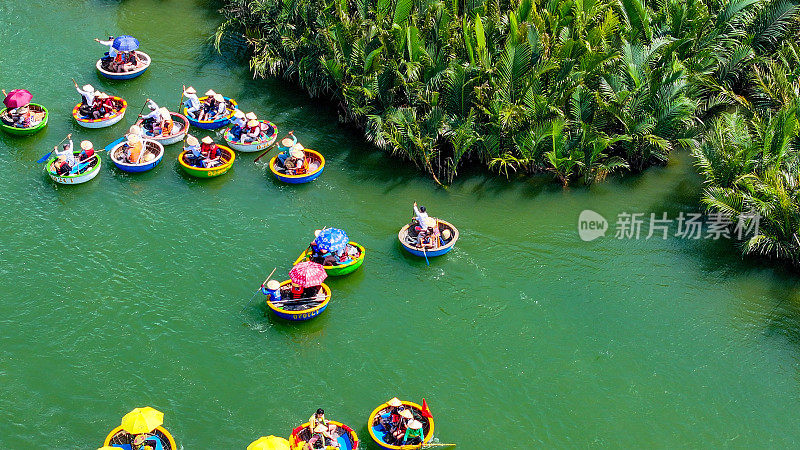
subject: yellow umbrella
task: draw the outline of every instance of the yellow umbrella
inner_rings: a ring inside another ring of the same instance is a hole
[[[119,447],[105,446],[102,447],[97,449],[100,450],[119,450]]]
[[[163,413],[150,407],[145,407],[143,408],[136,408],[134,409],[123,417],[121,423],[122,429],[131,434],[135,434],[148,433],[152,431],[163,424]]]
[[[270,436],[262,437],[255,441],[250,444],[247,448],[247,450],[291,450],[289,442],[285,439],[271,435]]]

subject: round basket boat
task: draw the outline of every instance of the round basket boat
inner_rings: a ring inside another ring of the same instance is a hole
[[[22,136],[25,135],[32,135],[43,129],[47,124],[49,116],[47,109],[43,106],[38,104],[31,103],[28,105],[31,113],[31,125],[28,127],[22,128],[11,125],[10,120],[6,114],[8,110],[7,108],[0,109],[0,129],[10,134]]]
[[[347,275],[357,270],[363,263],[365,256],[365,251],[364,247],[355,242],[350,241],[348,244],[348,251],[354,249],[358,252],[358,256],[347,263],[333,266],[323,266],[328,276],[342,276]],[[310,250],[307,249],[294,261],[293,266],[303,261],[309,260]]]
[[[99,59],[96,63],[96,68],[104,77],[115,80],[126,80],[138,77],[144,73],[149,67],[151,63],[151,59],[147,53],[137,50],[135,52],[138,61],[135,70],[124,72],[112,72],[107,70],[102,67],[102,59]]]
[[[145,445],[151,446],[153,450],[179,450],[172,435],[164,428],[160,426],[149,433],[149,437],[145,441]],[[112,446],[127,450],[131,450],[136,435],[132,435],[125,431],[119,426],[111,431],[107,436],[104,442],[104,446]]]
[[[134,173],[144,172],[153,169],[162,161],[164,154],[164,147],[160,143],[150,139],[143,139],[143,150],[140,156],[140,163],[130,163],[125,160],[123,149],[125,142],[121,142],[117,144],[109,151],[109,155],[114,165],[119,169],[125,172]],[[148,156],[152,159],[147,160]]]
[[[422,444],[397,446],[387,443],[385,440],[386,431],[381,423],[381,419],[385,414],[389,414],[390,406],[386,403],[377,407],[370,415],[368,421],[368,426],[369,432],[372,438],[381,448],[393,450],[405,450],[420,449],[433,438],[434,430],[434,422],[433,418],[429,418],[422,415],[422,407],[415,403],[407,401],[401,401],[406,410],[410,408],[415,419],[421,422],[423,426],[424,439]]]
[[[330,420],[329,423],[336,426],[338,447],[339,450],[356,450],[360,447],[358,437],[354,430],[348,426],[338,421]],[[311,437],[311,433],[309,429],[309,423],[307,422],[293,429],[289,440],[291,449],[299,448],[302,449]]]
[[[254,152],[263,150],[274,143],[277,137],[277,127],[269,121],[262,120],[258,121],[262,124],[262,131],[265,124],[267,129],[272,131],[268,133],[263,133],[259,140],[244,143],[234,140],[233,134],[230,132],[230,128],[226,129],[224,135],[225,140],[229,146],[235,150],[242,152]]]
[[[292,184],[298,184],[307,183],[319,177],[323,172],[325,165],[325,159],[320,153],[309,149],[304,149],[308,165],[305,173],[291,175],[286,173],[286,169],[280,164],[277,155],[270,160],[269,167],[272,172],[278,180]]]
[[[212,168],[204,168],[192,166],[186,158],[187,154],[186,150],[182,151],[178,157],[178,161],[186,173],[193,176],[201,178],[210,178],[219,176],[227,172],[233,164],[235,159],[235,153],[229,148],[221,145],[217,145],[221,155],[220,158],[223,164]]]
[[[320,287],[325,296],[323,300],[319,301],[309,301],[292,305],[290,290],[291,280],[286,280],[280,284],[282,299],[279,305],[274,304],[270,298],[266,302],[269,309],[279,317],[292,321],[304,321],[309,320],[319,315],[327,308],[331,295],[330,287],[323,283]]]
[[[57,174],[53,167],[53,163],[57,160],[53,154],[45,163],[45,170],[53,181],[60,184],[69,184],[67,185],[81,184],[89,181],[96,177],[100,171],[102,165],[102,161],[96,152],[88,164],[79,172],[63,176]],[[73,154],[77,157],[80,153],[80,151],[73,151]]]
[[[227,97],[224,97],[227,107],[228,114],[223,117],[219,117],[213,120],[198,120],[192,117],[188,113],[188,108],[184,107],[182,111],[183,115],[188,119],[192,126],[202,129],[208,129],[206,130],[217,129],[229,125],[232,119],[234,112],[238,107],[236,101]],[[199,101],[202,103],[208,96],[199,97]]]
[[[440,219],[435,219],[440,233],[449,228],[451,236],[449,240],[444,241],[440,238],[438,244],[432,248],[424,250],[417,245],[417,239],[409,235],[409,229],[410,225],[406,225],[398,232],[398,239],[405,250],[414,255],[421,257],[434,257],[443,255],[449,252],[454,246],[459,237],[459,231],[450,223]]]
[[[174,112],[169,112],[173,121],[173,127],[171,132],[167,135],[160,134],[156,136],[152,132],[141,127],[143,120],[141,118],[134,124],[142,129],[146,138],[156,141],[165,146],[176,143],[184,139],[188,131],[190,124],[188,119],[184,115]]]
[[[79,110],[81,105],[80,103],[74,107],[72,114],[79,125],[88,128],[102,128],[111,126],[119,122],[123,119],[127,107],[127,103],[124,99],[114,96],[111,98],[117,107],[112,114],[107,117],[99,119],[92,119],[81,116]]]

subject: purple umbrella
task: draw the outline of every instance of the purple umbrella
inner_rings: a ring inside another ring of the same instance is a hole
[[[112,45],[113,48],[119,51],[131,51],[135,50],[139,48],[139,41],[135,38],[131,36],[127,35],[122,35],[124,36],[119,36],[114,39]]]
[[[24,89],[15,89],[10,91],[6,97],[3,102],[6,107],[10,109],[17,108],[29,104],[32,98],[32,94],[28,91]]]

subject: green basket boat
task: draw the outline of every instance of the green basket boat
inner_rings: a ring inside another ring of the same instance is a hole
[[[235,159],[235,153],[229,148],[218,144],[217,147],[220,152],[220,158],[223,164],[210,168],[204,168],[192,166],[187,159],[187,150],[183,150],[178,157],[180,165],[186,173],[192,176],[202,178],[210,178],[219,176],[227,172],[233,164]]]
[[[35,125],[27,128],[22,128],[11,126],[6,124],[5,120],[0,120],[0,127],[3,131],[12,135],[25,136],[34,134],[43,129],[47,125],[49,114],[47,110],[44,106],[30,102],[29,107],[32,114],[32,121],[39,121]],[[0,112],[0,117],[6,116],[7,108],[3,108]]]
[[[355,242],[351,241],[348,243],[348,247],[354,247],[358,250],[359,255],[349,263],[335,266],[323,266],[328,276],[342,276],[347,275],[357,270],[362,264],[365,258],[365,251],[364,247]],[[295,261],[293,265],[295,265],[303,261],[309,260],[310,249],[306,249]]]

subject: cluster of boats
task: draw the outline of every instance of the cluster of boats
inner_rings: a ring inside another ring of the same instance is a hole
[[[178,164],[189,176],[209,178],[224,175],[236,161],[236,152],[261,152],[256,162],[277,145],[281,152],[270,159],[268,167],[277,179],[290,184],[307,183],[319,177],[326,166],[322,153],[302,147],[291,132],[283,139],[277,140],[277,126],[267,120],[258,120],[253,113],[243,114],[235,100],[210,91],[198,98],[192,87],[184,88],[180,102],[180,112],[159,108],[149,98],[126,135],[101,149],[95,149],[90,140],[82,140],[79,149],[73,149],[71,138],[61,151],[57,147],[39,160],[52,180],[60,184],[81,184],[94,179],[101,170],[102,162],[99,153],[105,151],[116,169],[128,173],[140,173],[155,169],[164,158],[167,146],[184,143],[177,157]],[[260,293],[266,296],[266,307],[276,316],[289,321],[307,321],[323,313],[331,300],[331,288],[324,282],[328,276],[341,277],[355,272],[365,262],[366,248],[350,239],[342,229],[328,228],[316,231],[314,240],[295,260],[288,279],[281,282],[271,279],[274,270],[255,293],[251,301]],[[384,449],[413,449],[453,444],[430,444],[435,426],[427,405],[393,399],[376,407],[369,417],[367,428],[372,439]],[[103,449],[124,449],[177,450],[175,440],[163,426],[163,414],[151,408],[138,408],[123,417],[122,424],[107,435]],[[323,429],[306,423],[294,428],[288,440],[271,436],[261,438],[248,446],[248,450],[310,450],[321,448],[358,449],[359,441],[355,431],[343,423],[330,421],[330,428]],[[456,227],[446,221],[430,217],[414,203],[415,220],[399,229],[398,238],[405,251],[426,259],[443,255],[452,250],[460,235]],[[109,79],[124,80],[140,76],[149,68],[152,60],[147,54],[138,50],[139,42],[129,35],[98,42],[109,46],[109,50],[96,64],[97,71]],[[28,90],[18,89],[7,94],[0,115],[0,129],[12,135],[21,136],[34,134],[45,128],[49,119],[46,107],[32,102],[32,95]],[[124,119],[129,103],[123,98],[95,91],[90,84],[78,89],[84,99],[71,110],[74,121],[88,129],[111,127]],[[191,127],[201,130],[220,130],[226,145],[215,144],[210,136],[203,137],[202,144],[189,134]],[[141,113],[151,102],[152,113],[143,117]]]
[[[456,444],[432,442],[434,434],[434,419],[424,398],[421,405],[410,401],[402,401],[397,398],[393,398],[377,406],[368,417],[366,427],[371,438],[380,448],[391,450],[412,450],[437,447],[452,447]],[[288,439],[272,435],[260,437],[247,446],[247,450],[358,450],[360,445],[359,438],[355,430],[342,422],[326,419],[323,410],[319,409],[308,421],[297,426],[291,432]],[[109,432],[99,450],[179,450],[175,439],[163,425],[164,414],[151,407],[136,408],[122,417],[121,424]]]

